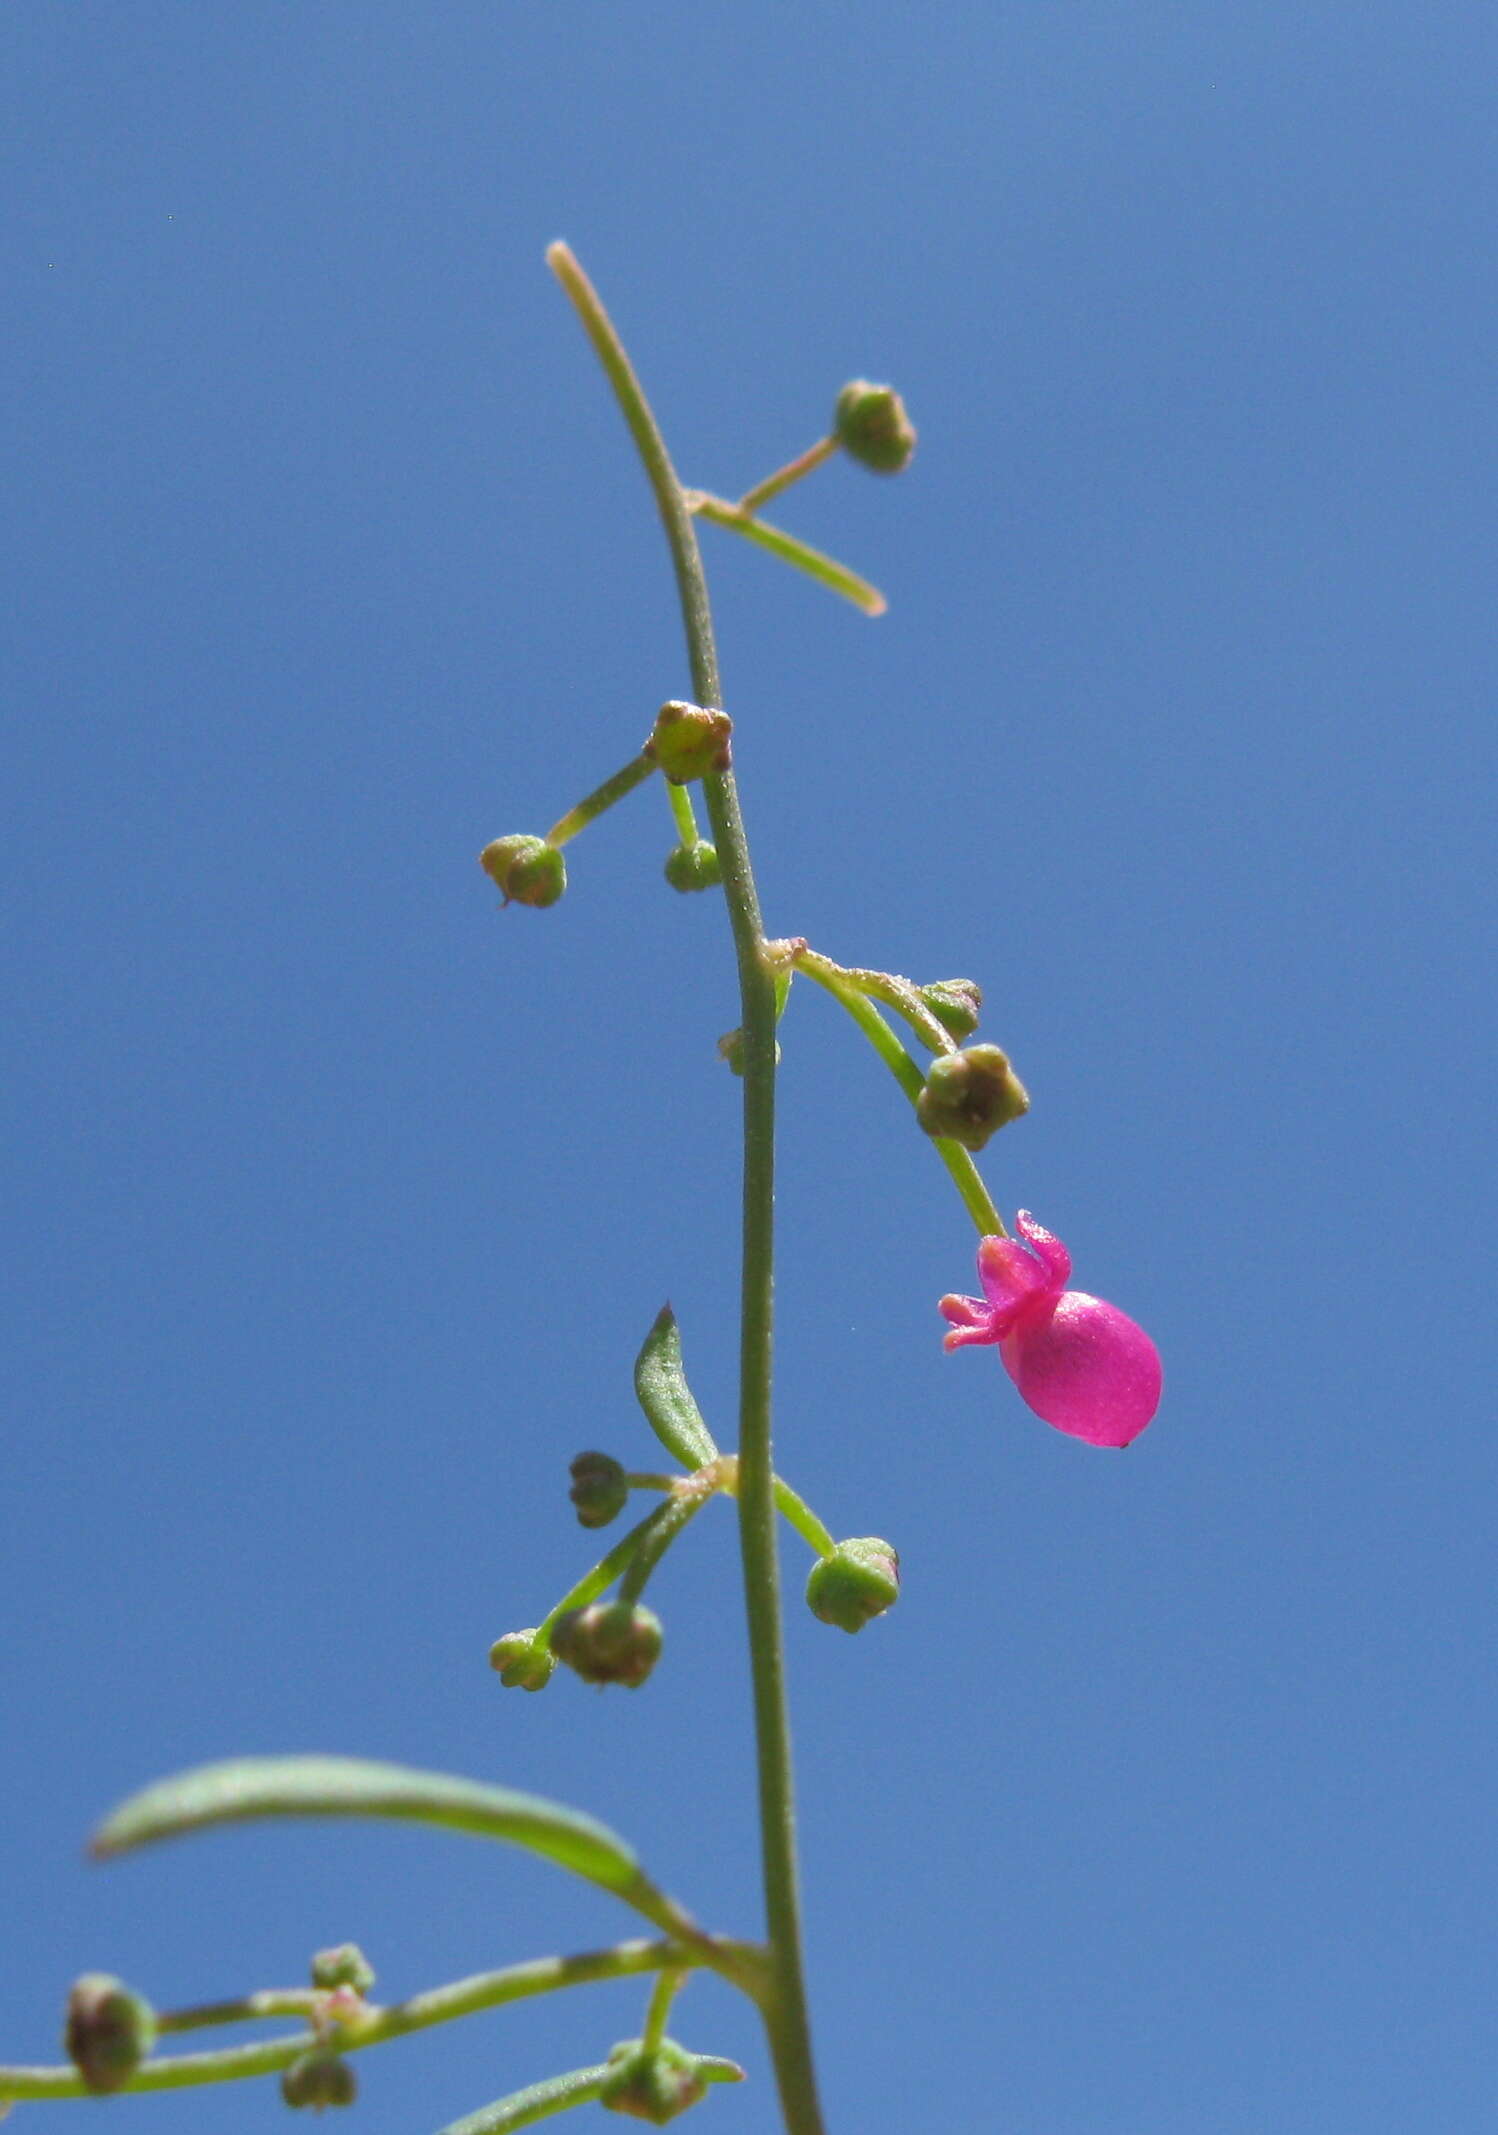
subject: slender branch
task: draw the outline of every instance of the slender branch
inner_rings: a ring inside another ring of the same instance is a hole
[[[755,1715],[763,1874],[768,1929],[769,1979],[764,2015],[788,2135],[825,2135],[817,2098],[804,1979],[788,1714],[785,1694],[771,1436],[776,981],[764,958],[764,928],[732,771],[708,774],[703,786],[722,871],[738,967],[743,1019],[744,1164],[741,1297],[739,1515]],[[691,514],[648,402],[597,294],[568,248],[557,243],[546,256],[571,299],[610,382],[645,468],[664,527],[677,580],[696,702],[709,708],[721,705],[721,689],[707,588]]]
[[[656,767],[653,759],[642,752],[604,782],[560,819],[546,834],[546,843],[560,847],[651,775]]]
[[[680,842],[689,847],[702,841],[697,823],[690,794],[687,788],[667,781],[667,792]]]
[[[837,436],[828,435],[744,493],[737,503],[741,512],[751,514],[823,464],[841,448]]]
[[[667,1968],[660,1971],[651,1994],[642,2035],[642,2046],[647,2051],[657,2051],[665,2034],[666,2024],[673,2001],[685,1982],[686,1973]]]
[[[789,533],[764,521],[730,501],[700,490],[685,492],[691,513],[735,532],[844,597],[871,617],[878,617],[887,611],[887,601],[879,589],[844,565]]]
[[[648,1524],[648,1529],[620,1582],[619,1601],[632,1603],[638,1600],[662,1555],[712,1494],[711,1487],[694,1493],[675,1489],[664,1505],[658,1508]]]
[[[798,959],[797,966],[838,1000],[870,1041],[914,1105],[924,1088],[925,1078],[871,1000],[824,958]],[[981,1236],[1008,1234],[970,1152],[950,1138],[930,1138]]]
[[[663,1970],[678,1978],[704,1961],[701,1952],[679,1941],[632,1939],[605,1949],[531,1961],[459,1979],[385,2007],[373,2007],[360,2025],[339,2029],[338,2051],[357,2051],[492,2008],[568,1987]],[[125,2087],[131,2091],[169,2090],[261,2076],[282,2070],[320,2040],[316,2031],[307,2031],[222,2050],[147,2059]],[[0,2067],[0,2101],[88,2096],[76,2068],[68,2067]],[[204,2015],[204,2022],[273,2013],[251,2005],[283,1998],[272,1992],[206,2007],[224,2012],[221,2018]],[[720,1943],[750,1973],[759,1953],[750,1946]]]

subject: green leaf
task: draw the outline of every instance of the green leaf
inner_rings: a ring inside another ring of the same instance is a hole
[[[718,1450],[685,1380],[678,1323],[669,1302],[656,1318],[635,1363],[634,1384],[640,1404],[657,1438],[689,1469],[695,1469],[718,1457]]]
[[[441,2135],[507,2135],[544,2118],[595,2099],[612,2070],[608,2063],[544,2080],[471,2113],[441,2131]]]
[[[147,1787],[113,1812],[93,1837],[92,1852],[109,1858],[149,1842],[229,1822],[279,1816],[370,1816],[416,1821],[518,1844],[609,1890],[632,1895],[647,1885],[631,1849],[606,1827],[583,1814],[541,1798],[456,1777],[360,1759],[317,1756],[243,1759],[204,1766]]]
[[[853,603],[864,613],[874,618],[886,612],[888,602],[878,589],[850,569],[815,548],[724,499],[703,491],[689,490],[684,493],[691,513],[736,532]]]

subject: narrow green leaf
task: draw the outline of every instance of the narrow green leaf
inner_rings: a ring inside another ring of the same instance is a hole
[[[464,1779],[390,1764],[338,1757],[284,1757],[235,1760],[202,1767],[152,1785],[117,1808],[94,1835],[92,1852],[108,1858],[156,1840],[232,1821],[280,1816],[368,1816],[412,1820],[518,1844],[613,1892],[634,1892],[644,1881],[631,1848],[604,1826],[581,1813],[537,1797]]]
[[[657,1438],[689,1469],[695,1469],[718,1457],[718,1449],[687,1386],[683,1365],[679,1327],[669,1302],[656,1318],[635,1363],[634,1384],[640,1404]]]
[[[441,2135],[508,2135],[546,2117],[595,2100],[611,2070],[608,2063],[549,2078],[473,2112],[441,2131]]]
[[[865,614],[875,618],[887,610],[887,600],[875,586],[828,555],[726,500],[700,490],[685,491],[688,507],[695,515],[740,534],[853,603]]]

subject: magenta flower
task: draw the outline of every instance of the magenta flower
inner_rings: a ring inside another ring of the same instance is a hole
[[[985,1297],[943,1296],[938,1307],[953,1329],[944,1337],[945,1348],[996,1343],[1005,1367],[1027,1405],[1055,1428],[1100,1446],[1125,1447],[1148,1425],[1158,1408],[1163,1372],[1156,1347],[1145,1331],[1110,1303],[1064,1287],[1072,1269],[1068,1249],[1023,1210],[1016,1218],[1017,1239],[989,1235],[981,1240],[976,1261]]]

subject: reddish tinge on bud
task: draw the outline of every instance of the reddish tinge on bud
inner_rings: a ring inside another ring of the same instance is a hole
[[[300,2056],[287,2067],[280,2078],[283,2101],[290,2107],[320,2110],[329,2106],[346,2106],[353,2103],[357,2095],[357,2081],[354,2072],[339,2055],[325,2050],[314,2049]]]
[[[490,1646],[489,1661],[505,1687],[519,1687],[531,1693],[545,1688],[555,1670],[556,1660],[552,1650],[536,1645],[537,1632],[534,1627],[501,1636]]]
[[[899,1599],[900,1583],[898,1554],[889,1543],[879,1538],[856,1538],[840,1542],[829,1556],[820,1559],[810,1573],[805,1596],[814,1614],[822,1621],[856,1634],[873,1618],[886,1612]]]
[[[919,1124],[933,1138],[953,1139],[970,1150],[981,1149],[995,1132],[1028,1110],[1029,1097],[999,1046],[981,1044],[938,1057],[928,1072],[926,1085],[915,1105]]]
[[[572,1483],[569,1494],[580,1525],[587,1529],[599,1528],[613,1521],[628,1501],[629,1486],[623,1465],[605,1453],[589,1451],[580,1454],[569,1464]]]
[[[506,904],[514,902],[539,908],[550,906],[558,901],[566,889],[566,866],[561,850],[538,836],[515,834],[492,841],[480,852],[480,864],[499,888]]]
[[[917,434],[895,389],[858,378],[844,386],[838,397],[834,415],[834,433],[844,450],[867,469],[884,474],[897,474],[907,466],[915,449]]]
[[[69,1991],[64,2034],[64,2049],[78,2070],[86,2089],[94,2095],[108,2095],[122,2090],[150,2051],[156,2035],[156,2020],[150,2005],[111,1974],[83,1974]]]
[[[663,2126],[703,2098],[707,2087],[697,2068],[697,2057],[669,2038],[662,2038],[656,2049],[647,2049],[639,2038],[616,2044],[610,2055],[611,2072],[599,2094],[599,2101],[605,2108]]]
[[[569,1612],[559,1619],[552,1632],[552,1647],[557,1657],[575,1670],[586,1681],[598,1684],[618,1683],[630,1688],[638,1687],[648,1678],[662,1650],[663,1636],[659,1619],[647,1607],[622,1601],[595,1603]]]
[[[311,1967],[312,1984],[319,1989],[332,1990],[347,1986],[362,1997],[375,1983],[376,1975],[358,1945],[350,1942],[319,1951],[313,1957]]]
[[[681,785],[700,779],[707,771],[727,769],[730,759],[731,718],[721,709],[701,707],[682,700],[670,700],[661,707],[644,753],[655,761],[670,783]]]

